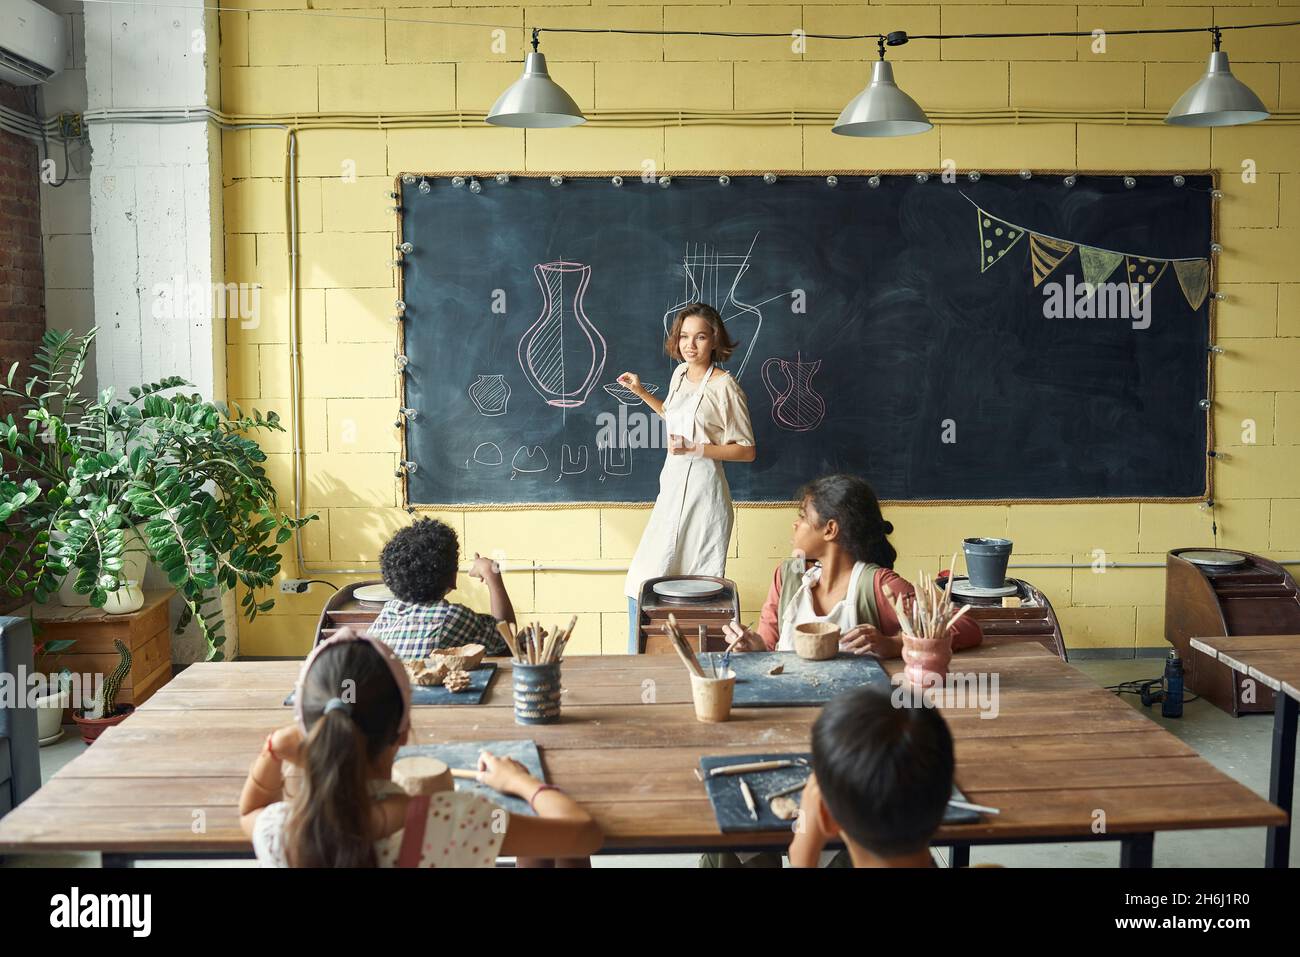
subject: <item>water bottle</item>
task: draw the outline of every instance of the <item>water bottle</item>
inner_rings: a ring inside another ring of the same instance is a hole
[[[1161,706],[1162,716],[1168,718],[1178,718],[1182,716],[1183,710],[1183,688],[1184,682],[1182,662],[1178,655],[1176,650],[1171,650],[1166,661],[1164,676],[1164,693]]]

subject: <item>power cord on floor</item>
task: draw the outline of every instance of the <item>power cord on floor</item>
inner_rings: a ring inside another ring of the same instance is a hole
[[[1116,685],[1105,686],[1105,690],[1111,690],[1118,695],[1131,694],[1141,696],[1145,693],[1149,695],[1151,687],[1163,685],[1163,676],[1152,679],[1141,679],[1122,682]],[[1184,704],[1200,699],[1199,695],[1185,693],[1183,699]]]

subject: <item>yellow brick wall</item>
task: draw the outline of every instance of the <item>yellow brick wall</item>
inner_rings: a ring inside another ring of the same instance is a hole
[[[305,535],[309,562],[366,568],[391,530],[408,521],[393,474],[397,453],[392,271],[393,221],[385,198],[393,176],[406,170],[639,168],[650,159],[662,170],[797,168],[936,168],[946,159],[967,168],[1220,169],[1223,175],[1221,288],[1230,297],[1219,309],[1216,432],[1231,457],[1217,468],[1219,544],[1300,558],[1300,127],[1275,124],[1212,131],[1064,122],[1045,124],[940,125],[924,136],[868,141],[835,136],[824,126],[589,127],[531,132],[484,127],[305,131],[300,138],[301,309],[306,506],[322,516]],[[1296,17],[1296,0],[1205,6],[1194,3],[1144,4],[859,3],[544,2],[525,7],[468,5],[454,0],[314,0],[314,10],[378,19],[305,20],[274,11],[307,8],[307,0],[238,0],[221,18],[222,106],[230,114],[484,110],[519,73],[525,25],[827,32],[1082,30],[1245,22]],[[811,39],[801,54],[787,40],[552,34],[542,40],[553,74],[584,109],[837,110],[861,88],[871,45]],[[1012,108],[1078,111],[1163,110],[1202,72],[1209,43],[1201,34],[1152,38],[1110,37],[1104,56],[1074,38],[915,43],[891,52],[900,84],[932,111]],[[1115,561],[1161,561],[1167,548],[1210,543],[1210,519],[1194,505],[1103,504],[892,508],[902,574],[936,569],[964,534],[1009,535],[1020,563]],[[257,327],[228,329],[229,395],[241,403],[288,411],[289,361],[283,201],[284,134],[263,130],[223,133],[227,279],[263,282],[263,319]],[[647,510],[450,512],[466,552],[503,553],[510,559],[615,567],[629,559]],[[1072,647],[1150,648],[1163,640],[1163,572],[1116,569],[1098,575],[1085,568],[1022,571],[1054,600]],[[519,613],[553,619],[580,614],[576,644],[582,652],[623,652],[627,621],[619,574],[511,571],[505,579]],[[1300,110],[1300,31],[1230,33],[1225,41],[1235,70],[1273,110]],[[756,614],[776,560],[787,552],[789,512],[741,510],[728,571],[740,584],[745,614]],[[310,595],[282,597],[274,612],[240,628],[245,655],[298,654],[306,650],[324,594],[318,586]],[[287,501],[290,493],[290,442],[277,436],[266,443],[273,474]],[[482,587],[463,577],[457,598],[486,609]],[[1256,422],[1255,444],[1242,444],[1244,419]],[[1257,165],[1257,182],[1242,182],[1245,161]],[[499,36],[479,23],[512,26]]]

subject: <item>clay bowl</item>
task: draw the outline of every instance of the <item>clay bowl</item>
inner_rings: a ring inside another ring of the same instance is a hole
[[[797,655],[805,660],[828,660],[838,655],[841,632],[838,626],[829,622],[811,622],[795,625],[794,648]]]
[[[425,795],[454,790],[453,776],[449,768],[444,762],[426,756],[413,756],[400,759],[393,763],[391,772],[392,780],[410,796]]]
[[[426,666],[432,669],[441,664],[449,671],[471,671],[478,667],[485,654],[485,646],[478,644],[469,644],[453,648],[442,649],[428,657]]]

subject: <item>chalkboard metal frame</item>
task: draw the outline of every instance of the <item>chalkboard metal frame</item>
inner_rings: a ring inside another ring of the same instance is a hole
[[[1212,350],[1206,353],[1205,395],[1212,405],[1205,411],[1204,485],[1201,493],[1185,496],[1126,496],[1074,498],[1006,497],[959,499],[880,499],[890,507],[1037,504],[1174,503],[1202,502],[1213,499],[1214,477],[1213,473],[1215,373]],[[424,179],[493,179],[502,173],[512,178],[608,179],[614,176],[640,178],[645,170],[498,170],[402,171],[394,177],[396,236],[399,245],[404,239],[403,186]],[[652,498],[644,501],[482,502],[412,503],[409,473],[401,471],[402,508],[408,512],[540,510],[601,508],[644,508],[653,504]],[[858,176],[905,177],[942,175],[934,169],[828,169],[692,170],[662,171],[658,175],[680,179],[725,176],[736,177],[762,177],[770,173],[782,177],[816,178]],[[1220,189],[1220,172],[1216,169],[1193,170],[1179,169],[1148,170],[1005,168],[979,169],[978,175],[1006,175],[1103,177],[1130,176],[1209,176],[1213,192]],[[1215,344],[1217,331],[1217,258],[1211,254],[1208,258],[1207,334],[1210,345]],[[788,508],[798,503],[793,500],[734,501],[734,508]],[[1219,242],[1219,212],[1217,202],[1210,202],[1210,242]],[[406,355],[406,323],[399,320],[397,355]],[[397,267],[397,300],[405,301],[405,270]],[[407,427],[400,427],[400,461],[407,461]],[[399,373],[402,408],[408,406],[407,377]],[[974,171],[954,171],[960,177]]]

